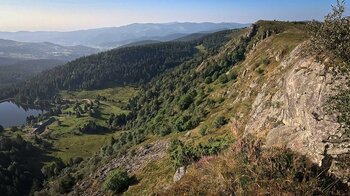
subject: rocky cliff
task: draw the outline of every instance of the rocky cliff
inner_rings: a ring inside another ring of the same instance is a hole
[[[346,181],[348,181],[349,171],[340,171],[337,165],[338,156],[350,153],[350,144],[348,140],[333,140],[341,137],[340,126],[334,114],[329,114],[326,110],[327,100],[336,93],[334,87],[343,81],[336,78],[331,70],[326,70],[325,64],[321,62],[317,62],[315,58],[304,54],[306,47],[304,42],[296,48],[280,62],[278,67],[272,71],[271,79],[262,84],[261,90],[256,97],[249,115],[249,120],[245,128],[245,134],[250,133],[256,135],[264,135],[266,139],[266,147],[286,147],[309,157],[316,163],[321,165],[326,155],[331,155],[334,160],[331,167],[331,171],[342,177]]]

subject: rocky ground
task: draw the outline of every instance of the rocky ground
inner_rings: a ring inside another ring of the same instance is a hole
[[[100,168],[96,171],[92,172],[89,176],[78,182],[75,187],[75,191],[69,195],[82,195],[91,196],[104,195],[106,194],[99,189],[110,171],[119,167],[125,168],[128,172],[130,176],[134,175],[138,171],[144,167],[149,163],[157,160],[162,158],[166,156],[169,143],[170,142],[166,140],[155,142],[140,148],[136,151],[134,156],[130,156],[126,155],[111,160],[107,164]]]

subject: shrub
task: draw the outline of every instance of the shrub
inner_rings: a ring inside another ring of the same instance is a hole
[[[174,127],[175,130],[180,132],[184,131],[184,127],[183,127],[185,122],[184,121],[183,117],[178,118],[175,122]]]
[[[70,166],[81,163],[83,160],[83,158],[81,157],[73,157],[75,158],[70,158],[69,162],[68,162]]]
[[[13,132],[15,132],[19,131],[19,128],[17,126],[13,126],[9,129]]]
[[[323,23],[314,21],[309,24],[309,29],[311,36],[311,49],[317,54],[321,54],[325,53],[334,59],[339,58],[343,59],[345,62],[350,63],[350,21],[349,17],[344,16],[345,10],[345,0],[340,1],[338,0],[336,6],[333,6],[332,12],[325,17],[325,21]]]
[[[66,175],[60,179],[59,180],[57,183],[56,187],[55,187],[57,192],[61,193],[62,194],[67,193],[71,191],[73,186],[75,185],[75,181],[76,179],[69,174]]]
[[[192,146],[188,144],[184,144],[182,141],[178,140],[174,140],[172,141],[169,149],[170,155],[170,157],[173,163],[173,166],[176,168],[183,166],[187,166],[200,159],[202,156],[215,155],[229,146],[229,144],[233,142],[231,141],[229,137],[224,137],[226,138],[209,139],[207,143],[203,144],[200,144],[196,146]]]
[[[343,89],[338,92],[338,94],[333,96],[329,98],[327,106],[328,113],[331,114],[337,113],[337,120],[341,125],[341,129],[343,133],[343,136],[346,137],[346,136],[350,137],[350,104],[349,106],[350,100],[350,90],[348,89]],[[347,88],[349,88],[350,84],[347,84]]]
[[[255,71],[260,75],[262,75],[263,74],[265,70],[263,68],[259,68]]]
[[[204,82],[207,84],[208,84],[212,83],[212,79],[209,75],[208,77],[206,77]]]
[[[224,149],[226,149],[229,145],[230,141],[226,139],[220,138],[215,139],[211,138],[208,141],[208,143],[203,145],[200,144],[198,147],[199,150],[202,156],[212,155],[216,155],[217,154]]]
[[[4,130],[4,128],[1,124],[0,126],[0,132],[3,132]]]
[[[58,175],[65,166],[65,165],[61,159],[59,159],[54,162],[52,162],[43,166],[41,170],[42,174],[47,178],[50,178],[54,176]]]
[[[229,82],[228,81],[228,76],[227,78],[226,74],[222,74],[219,78],[219,82],[224,84],[225,83]]]
[[[189,130],[193,129],[199,125],[200,121],[199,117],[197,116],[193,116],[192,118],[185,123],[183,127],[185,131],[188,130]]]
[[[215,119],[213,124],[215,128],[219,128],[226,124],[227,123],[227,119],[225,117],[221,116],[220,116]]]
[[[236,80],[238,76],[237,72],[233,71],[230,71],[228,75],[228,79],[231,80]]]
[[[104,127],[97,125],[94,121],[90,121],[86,124],[82,126],[84,127],[79,128],[79,131],[82,133],[91,134],[95,134],[102,133],[107,131],[109,130],[105,127]]]
[[[186,96],[182,96],[179,101],[179,106],[181,110],[185,110],[189,108],[188,107],[192,104],[193,100],[192,96],[188,95],[184,95]]]
[[[212,81],[213,81],[217,80],[219,76],[219,72],[215,72],[212,76],[211,79],[212,77]]]
[[[261,62],[261,64],[265,65],[265,66],[270,64],[272,62],[267,58],[263,58]]]
[[[220,66],[216,64],[212,64],[212,65],[207,66],[204,71],[203,74],[204,77],[212,76],[216,74],[217,76],[218,72],[219,71],[223,68],[221,67]],[[215,79],[216,81],[216,78]]]
[[[173,163],[173,166],[176,168],[183,166],[186,166],[197,160],[199,158],[197,150],[191,146],[187,145],[185,145],[182,141],[178,140],[173,140],[171,143],[169,150],[170,154],[170,157]]]
[[[200,134],[203,136],[207,135],[207,127],[204,127],[200,128]]]
[[[108,190],[113,191],[111,192],[119,193],[128,188],[131,182],[131,179],[130,179],[126,170],[122,168],[118,168],[118,169],[112,171],[107,178],[103,185],[103,190],[107,191]]]
[[[201,118],[202,117],[197,114],[199,113],[194,113],[192,117],[187,115],[181,116],[175,121],[174,126],[174,130],[181,132],[183,131],[190,130],[198,126],[200,122]]]
[[[169,127],[163,127],[162,129],[161,127],[160,134],[161,136],[165,136],[171,133],[171,128]]]

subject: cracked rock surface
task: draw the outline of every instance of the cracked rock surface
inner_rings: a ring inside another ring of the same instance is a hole
[[[328,115],[325,110],[324,107],[329,96],[333,94],[335,84],[343,81],[337,81],[331,73],[325,71],[325,64],[316,62],[314,58],[302,56],[303,48],[301,44],[295,49],[283,60],[275,71],[273,80],[269,80],[263,86],[256,98],[254,102],[249,116],[249,120],[245,129],[245,134],[249,133],[257,135],[263,133],[266,137],[266,147],[278,146],[279,147],[286,147],[305,155],[311,158],[316,163],[321,164],[324,157],[324,151],[327,144],[329,148],[327,152],[335,159],[330,170],[330,171],[342,178],[345,182],[349,182],[349,169],[338,167],[337,160],[345,154],[350,154],[350,140],[346,139],[340,140],[336,143],[330,142],[330,138],[338,138],[341,136],[339,130],[340,125],[337,123],[335,115]],[[276,91],[269,90],[273,87]]]

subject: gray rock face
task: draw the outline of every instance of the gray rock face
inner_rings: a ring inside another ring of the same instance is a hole
[[[310,57],[303,57],[303,48],[301,44],[291,54],[280,63],[279,68],[275,70],[274,77],[265,84],[257,96],[252,107],[249,118],[250,119],[245,129],[245,134],[266,135],[266,147],[276,146],[281,147],[286,147],[305,155],[309,157],[316,163],[321,164],[324,157],[323,153],[327,144],[329,146],[328,153],[335,158],[345,153],[350,153],[349,141],[345,141],[340,145],[335,145],[326,141],[331,137],[340,137],[339,126],[334,115],[327,115],[324,109],[325,104],[330,95],[334,94],[333,87],[337,84],[343,81],[336,80],[332,74],[325,72],[325,65],[316,61]],[[349,171],[341,171],[335,165],[337,164],[332,164],[331,171],[344,179],[344,181],[348,181]]]
[[[186,167],[183,166],[183,167],[178,168],[175,173],[173,179],[174,182],[176,182],[180,180],[181,180],[181,179],[186,173]]]

